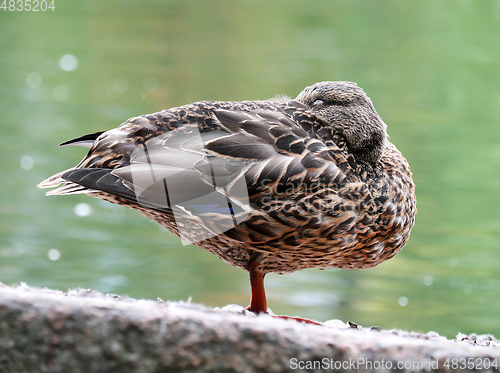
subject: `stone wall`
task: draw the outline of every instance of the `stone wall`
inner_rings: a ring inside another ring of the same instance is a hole
[[[320,326],[262,316],[245,315],[242,308],[235,307],[219,310],[210,310],[195,304],[136,300],[104,295],[88,289],[66,293],[44,289],[36,289],[25,286],[14,288],[0,284],[0,372],[63,372],[67,373],[114,372],[234,372],[335,371],[396,371],[457,371],[461,360],[452,359],[471,359],[474,368],[500,361],[500,343],[491,336],[460,336],[459,340],[449,340],[434,333],[422,334],[362,328],[353,324],[347,325],[339,321],[332,321]]]

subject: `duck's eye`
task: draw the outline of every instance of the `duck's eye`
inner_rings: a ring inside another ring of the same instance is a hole
[[[324,102],[324,105],[335,106],[348,106],[351,104],[347,101],[333,100],[329,100]]]
[[[319,107],[317,106],[322,106],[324,105],[324,101],[320,99],[316,99],[312,104],[312,106]]]

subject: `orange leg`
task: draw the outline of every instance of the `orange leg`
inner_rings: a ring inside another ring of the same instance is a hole
[[[265,274],[257,270],[258,262],[252,261],[250,265],[249,269],[251,288],[251,300],[250,304],[246,309],[257,314],[262,313],[267,313],[267,303],[264,285],[264,278]]]
[[[249,269],[251,288],[251,298],[250,305],[245,309],[257,314],[263,313],[267,313],[267,302],[265,293],[264,282],[264,278],[265,274],[257,270],[258,262],[252,261],[250,265]],[[292,319],[301,322],[314,324],[319,325],[323,324],[314,321],[296,317],[273,315],[273,317],[287,319]]]

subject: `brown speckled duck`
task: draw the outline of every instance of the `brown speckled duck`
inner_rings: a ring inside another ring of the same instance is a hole
[[[226,102],[204,101],[129,119],[117,128],[84,136],[61,144],[86,146],[91,150],[76,167],[61,172],[40,183],[39,187],[60,187],[47,193],[53,195],[82,193],[137,210],[183,239],[207,250],[228,263],[249,271],[253,297],[247,310],[257,313],[267,312],[263,278],[268,271],[283,274],[306,268],[344,268],[357,269],[373,267],[397,254],[408,241],[416,212],[416,198],[409,165],[400,152],[387,139],[386,127],[366,93],[354,83],[326,81],[305,88],[294,100],[284,97],[261,101]]]

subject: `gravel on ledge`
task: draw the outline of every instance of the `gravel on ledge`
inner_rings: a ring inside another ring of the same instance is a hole
[[[137,300],[90,290],[77,290],[66,293],[47,289],[31,288],[25,285],[14,288],[0,284],[0,372],[181,372],[270,372],[359,371],[368,372],[481,371],[500,372],[500,342],[491,335],[458,335],[454,341],[432,332],[425,334],[395,330],[381,330],[335,320],[328,321],[321,325],[313,325],[261,315],[256,316],[235,305],[213,310],[193,303]]]

